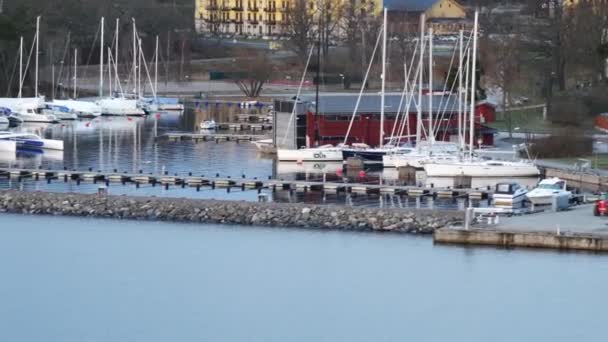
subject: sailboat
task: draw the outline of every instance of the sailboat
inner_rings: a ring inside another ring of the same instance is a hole
[[[77,81],[78,59],[78,49],[74,49],[73,90],[72,99],[55,99],[51,102],[46,104],[48,108],[49,106],[60,120],[83,118],[94,118],[101,115],[101,108],[94,102],[77,100]],[[66,115],[70,113],[70,116]]]
[[[35,95],[31,98],[24,98],[21,96],[24,82],[23,55],[23,37],[21,37],[19,54],[20,58],[19,69],[19,93],[17,98],[0,98],[0,107],[8,109],[11,113],[8,118],[10,122],[16,124],[24,122],[42,122],[49,123],[58,121],[54,115],[41,113],[45,105],[45,100],[44,96],[39,96],[38,91],[39,42],[40,20],[40,16],[36,18],[35,51]]]
[[[138,107],[138,103],[136,99],[128,99],[122,93],[120,97],[103,97],[104,73],[104,19],[102,16],[101,21],[101,26],[100,33],[101,31],[100,56],[100,76],[99,95],[100,99],[96,103],[101,109],[102,115],[115,116],[142,116],[146,114],[142,109]],[[118,24],[116,30],[116,38],[118,41]],[[115,77],[118,77],[116,67],[117,64],[115,62],[115,70],[116,74]],[[109,56],[110,60],[111,56]]]
[[[509,177],[532,176],[538,176],[540,172],[533,162],[529,161],[512,162],[489,160],[483,160],[475,157],[473,153],[474,145],[475,111],[475,104],[476,78],[475,76],[477,53],[478,12],[476,10],[474,20],[472,57],[471,68],[471,76],[469,124],[469,153],[466,159],[454,161],[437,161],[424,164],[424,169],[428,177],[458,176],[487,177]]]
[[[294,162],[319,161],[342,161],[342,148],[331,145],[325,145],[318,147],[308,147],[297,149],[277,149],[277,157],[279,161]],[[313,53],[314,45],[310,50],[298,90],[294,100],[293,108],[286,133],[283,139],[285,141],[286,137],[296,113],[298,106],[301,90],[304,83],[307,70]],[[317,84],[317,92],[316,111],[318,114],[318,81]],[[268,148],[267,144],[260,144],[259,147]],[[319,53],[319,45],[317,45],[317,53]]]

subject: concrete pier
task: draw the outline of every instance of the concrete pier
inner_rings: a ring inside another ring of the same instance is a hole
[[[508,231],[488,229],[473,229],[469,230],[449,228],[434,231],[434,242],[446,244],[469,245],[480,245],[495,246],[509,248],[519,247],[536,248],[546,248],[564,250],[578,250],[600,252],[608,252],[608,235],[580,234],[557,234],[557,232],[529,231],[531,232],[517,231]]]
[[[470,229],[452,227],[439,230],[434,232],[434,242],[441,243],[468,245],[489,245],[509,248],[518,247],[547,248],[565,250],[581,250],[603,252],[608,252],[608,218],[592,216],[593,204],[576,206],[564,211],[554,212],[549,209],[543,212],[507,217],[501,217],[498,224],[491,225],[486,223],[473,224]]]

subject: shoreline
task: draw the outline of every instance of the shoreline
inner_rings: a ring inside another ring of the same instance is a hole
[[[227,224],[231,225],[258,226],[325,230],[369,232],[390,232],[404,234],[433,234],[436,230],[464,220],[464,213],[456,211],[438,211],[423,209],[410,210],[385,208],[352,207],[329,205],[311,205],[300,203],[266,203],[254,202],[179,198],[145,197],[134,196],[44,192],[29,192],[14,190],[0,190],[0,213],[89,217],[127,219],[132,220]]]

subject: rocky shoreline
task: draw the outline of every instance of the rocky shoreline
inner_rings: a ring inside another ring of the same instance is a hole
[[[464,219],[464,213],[455,211],[444,211],[368,208],[325,205],[321,206],[298,203],[263,203],[239,201],[205,200],[196,199],[123,196],[69,193],[31,192],[4,190],[0,192],[0,212],[45,215],[56,215],[143,220],[153,220],[198,223],[217,223],[237,225],[271,226],[301,228],[356,231],[371,231],[422,234],[431,234],[438,229]]]

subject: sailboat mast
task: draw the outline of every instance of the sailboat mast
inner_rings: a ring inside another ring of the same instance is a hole
[[[143,96],[143,91],[141,86],[141,82],[142,62],[142,47],[141,49],[142,42],[140,37],[138,40],[138,76],[137,80],[138,92],[138,96],[141,97]]]
[[[99,83],[100,81],[99,88],[99,98],[103,97],[103,79],[104,57],[104,17],[101,17],[101,24],[100,33],[101,31],[100,37],[101,35],[100,44],[100,68],[99,73],[100,71]]]
[[[419,61],[418,94],[417,113],[416,136],[416,145],[418,150],[420,150],[421,135],[422,127],[422,92],[423,76],[424,44],[425,18],[425,16],[423,13],[420,18],[420,52]]]
[[[156,38],[155,51],[155,62],[154,81],[154,92],[157,97],[158,90],[157,85],[158,87],[158,69],[159,41],[159,37],[157,34]]]
[[[19,71],[19,87],[18,98],[22,98],[23,78],[23,36],[21,36],[20,39],[20,51],[19,56],[20,54]]]
[[[114,63],[114,69],[115,85],[115,89],[117,92],[119,88],[119,84],[118,69],[118,63],[119,43],[119,25],[120,19],[118,18],[116,19],[115,44],[115,52],[113,57]]]
[[[134,18],[132,18],[133,34],[133,40],[132,44],[133,52],[133,75],[134,89],[134,93],[138,93],[137,86],[137,53],[136,40],[137,42],[136,33],[136,23]]]
[[[386,72],[386,57],[387,35],[387,11],[386,6],[383,11],[383,38],[382,61],[382,82],[381,97],[380,120],[380,139],[379,146],[383,148],[384,142],[384,128],[385,106],[385,94]]]
[[[433,28],[429,28],[429,67],[428,100],[429,109],[428,118],[428,130],[429,134],[428,139],[431,143],[435,141],[435,135],[433,125],[433,111],[434,113],[433,106]]]
[[[35,67],[35,97],[38,97],[38,81],[39,61],[39,41],[40,21],[41,16],[38,16],[36,22],[36,43],[35,41],[36,46]]]
[[[77,77],[77,66],[78,56],[78,52],[77,48],[75,49],[74,50],[74,73],[73,78],[74,76],[73,83],[73,99],[76,99]]]
[[[469,121],[470,125],[469,130],[469,155],[471,159],[473,155],[474,141],[474,128],[475,114],[475,110],[476,76],[476,72],[477,42],[478,20],[478,10],[475,11],[474,22],[473,43],[472,54],[471,81],[471,92]]]
[[[108,62],[107,60],[108,66],[108,78],[109,88],[109,92],[110,98],[112,95],[112,71],[111,56],[112,52],[111,51],[111,47],[108,47]]]
[[[459,83],[458,88],[458,101],[459,105],[458,114],[458,136],[459,142],[461,149],[464,149],[463,124],[462,116],[463,112],[462,85],[463,85],[462,81],[463,77],[463,31],[462,28],[459,32],[459,65],[457,74]]]

